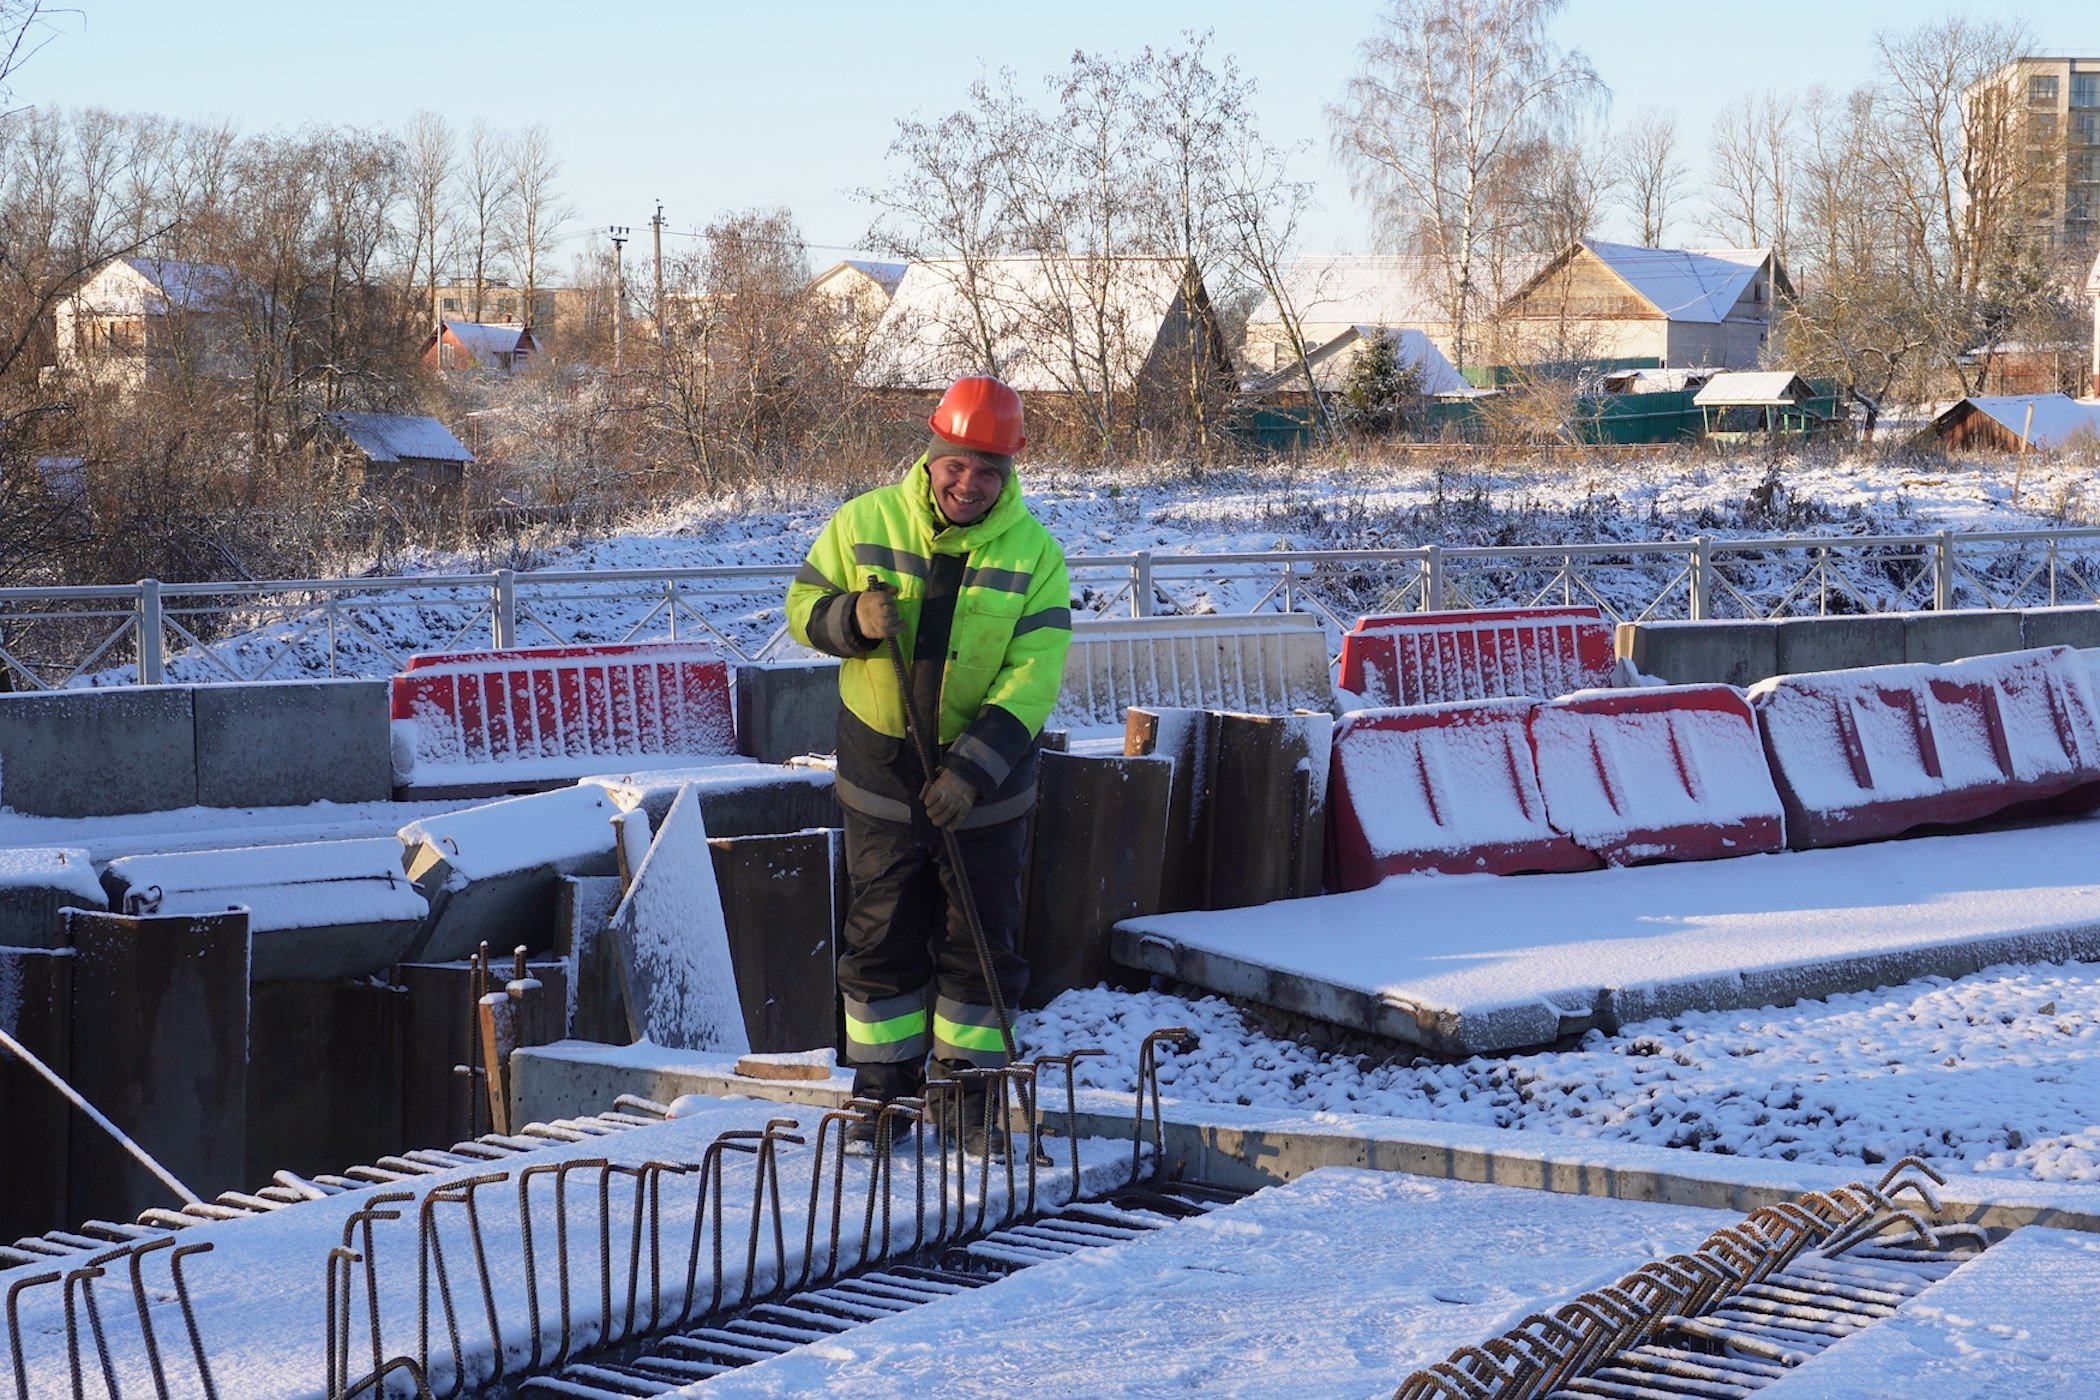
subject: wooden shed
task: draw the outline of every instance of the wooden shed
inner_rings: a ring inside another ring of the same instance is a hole
[[[2059,392],[2027,395],[1969,396],[1957,402],[1933,418],[1932,433],[1939,444],[1951,450],[2018,452],[2053,449],[2083,438],[2100,442],[2100,403],[2082,402]]]
[[[464,468],[476,458],[436,417],[332,411],[320,414],[315,437],[316,451],[332,457],[361,492],[418,487],[439,492],[454,492],[463,482]]]

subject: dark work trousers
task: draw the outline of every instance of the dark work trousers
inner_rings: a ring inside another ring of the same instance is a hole
[[[916,811],[909,827],[845,810],[845,853],[851,894],[836,974],[848,1021],[848,1056],[856,1066],[856,1093],[887,1099],[919,1092],[928,1051],[940,1062],[988,1067],[1003,1065],[1007,1059],[940,831]],[[1022,818],[956,834],[1002,996],[1010,1015],[1025,990],[1029,967],[1018,951],[1028,819]]]

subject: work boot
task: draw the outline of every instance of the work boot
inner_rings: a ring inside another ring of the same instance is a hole
[[[961,1077],[959,1120],[962,1146],[966,1155],[1004,1161],[1009,1150],[1008,1132],[998,1095],[1003,1086],[1003,1080],[979,1073]],[[986,1117],[988,1108],[994,1121],[987,1126]]]
[[[865,1115],[844,1125],[843,1138],[847,1152],[853,1155],[873,1155],[877,1136],[877,1118],[881,1108],[896,1099],[917,1097],[923,1090],[924,1070],[920,1063],[902,1064],[863,1064],[855,1066],[854,1099]],[[900,1126],[899,1119],[891,1119],[892,1149]]]

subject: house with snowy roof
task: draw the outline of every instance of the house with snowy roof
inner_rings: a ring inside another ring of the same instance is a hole
[[[1771,248],[1664,249],[1580,239],[1552,259],[1501,305],[1486,331],[1501,363],[1645,361],[1661,367],[1756,368],[1769,341],[1778,305],[1794,292]]]
[[[1293,322],[1311,361],[1316,357],[1330,363],[1360,341],[1358,327],[1419,330],[1446,358],[1451,352],[1449,317],[1438,292],[1440,272],[1431,258],[1395,255],[1320,255],[1298,258],[1280,273],[1276,290],[1264,296],[1249,314],[1238,358],[1250,386],[1286,368],[1298,357],[1292,334]]]
[[[244,313],[257,302],[233,269],[222,264],[128,255],[106,263],[54,309],[55,354],[61,371],[135,387],[151,372],[228,379],[244,376],[250,369]]]
[[[463,480],[464,468],[476,458],[440,420],[427,416],[341,411],[321,412],[312,437],[317,456],[333,461],[351,484],[361,491],[392,490],[411,485],[439,491],[455,490]]]
[[[969,260],[927,260],[910,263],[869,341],[854,380],[862,388],[879,391],[935,392],[962,375],[994,373],[1026,395],[1075,397],[1127,393],[1155,380],[1183,374],[1192,353],[1204,374],[1227,375],[1231,359],[1200,274],[1178,258],[1132,256],[1083,259],[1025,256]]]
[[[506,375],[521,369],[540,353],[541,345],[529,327],[448,320],[442,320],[425,340],[419,356],[426,367],[446,371],[477,371]]]
[[[1244,389],[1256,399],[1286,404],[1309,399],[1311,387],[1326,395],[1342,390],[1358,360],[1382,340],[1392,342],[1396,366],[1417,376],[1418,392],[1429,397],[1464,397],[1478,394],[1426,332],[1412,327],[1355,325],[1308,352],[1303,366],[1290,357],[1281,369],[1249,376]]]
[[[1961,399],[1935,416],[1930,427],[1936,440],[1945,448],[2009,452],[2040,451],[2064,447],[2081,441],[2100,446],[2100,402],[2079,401],[2059,392],[2022,395],[1973,395]]]

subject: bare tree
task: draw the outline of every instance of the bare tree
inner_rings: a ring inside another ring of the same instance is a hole
[[[477,120],[468,131],[455,212],[460,224],[458,238],[469,282],[469,320],[483,321],[485,291],[492,275],[514,190],[504,134]]]
[[[1685,194],[1687,169],[1679,157],[1676,119],[1672,113],[1653,107],[1641,110],[1621,135],[1617,150],[1618,189],[1622,205],[1637,220],[1641,245],[1660,248],[1667,236],[1673,211]]]
[[[452,128],[441,114],[422,109],[411,115],[405,131],[406,199],[410,217],[410,254],[407,265],[406,288],[413,295],[418,271],[422,270],[427,324],[434,326],[440,318],[437,289],[446,251],[442,241],[453,220],[452,197],[458,146]]]
[[[1710,231],[1723,241],[1746,247],[1772,246],[1784,260],[1788,240],[1789,200],[1792,182],[1792,144],[1795,101],[1791,96],[1770,90],[1760,94],[1745,94],[1723,109],[1715,121],[1710,158]]]
[[[522,280],[522,320],[529,328],[536,318],[540,264],[562,238],[565,225],[576,216],[574,206],[566,201],[557,185],[561,167],[544,124],[532,124],[515,134],[508,146],[510,195],[501,246]]]
[[[1342,102],[1328,109],[1336,152],[1351,172],[1352,190],[1438,265],[1458,363],[1468,361],[1470,328],[1483,295],[1479,274],[1507,214],[1495,197],[1513,188],[1506,176],[1539,136],[1551,133],[1603,88],[1586,56],[1561,49],[1548,31],[1565,0],[1389,0],[1377,33],[1364,42]]]

